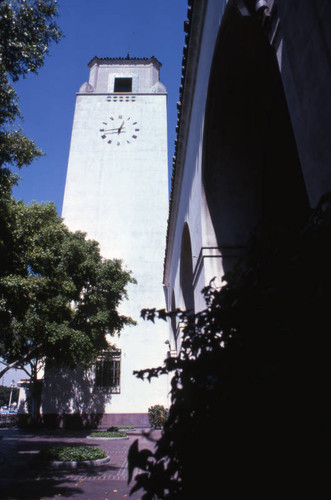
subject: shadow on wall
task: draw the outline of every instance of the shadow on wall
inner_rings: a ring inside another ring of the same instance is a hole
[[[63,427],[67,429],[90,428],[98,427],[101,421],[105,408],[105,404],[110,401],[111,395],[107,389],[94,386],[94,372],[90,369],[85,369],[81,366],[71,369],[61,366],[53,366],[46,369],[42,394],[43,418],[45,425],[49,427]]]
[[[231,271],[235,260],[242,255],[242,249],[246,249],[253,230],[259,223],[269,230],[272,226],[277,232],[290,227],[300,227],[308,213],[309,205],[290,118],[276,56],[258,20],[250,17],[242,17],[230,1],[218,36],[210,77],[205,122],[203,164],[203,183],[208,207],[218,246],[222,251],[224,272]]]

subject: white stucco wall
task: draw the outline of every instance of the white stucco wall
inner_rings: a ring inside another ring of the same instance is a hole
[[[139,62],[139,60],[131,59],[129,64],[127,64],[127,60],[115,59],[109,59],[111,60],[94,58],[90,63],[90,72],[89,83],[93,88],[93,92],[114,92],[114,79],[118,77],[132,77],[133,80],[132,93],[141,93],[150,92],[152,88],[159,80],[159,65],[155,59]]]
[[[217,35],[227,1],[212,0],[207,3],[199,1],[199,6],[195,7],[198,19],[193,19],[190,46],[192,52],[188,55],[187,68],[190,76],[182,104],[182,119],[184,128],[189,121],[188,133],[183,135],[183,142],[179,148],[177,166],[180,170],[177,174],[178,180],[174,192],[173,219],[169,225],[169,237],[165,278],[167,289],[167,303],[170,310],[172,293],[174,290],[176,302],[176,307],[183,307],[183,301],[180,283],[180,256],[182,235],[185,221],[189,227],[192,247],[194,299],[196,312],[206,307],[200,290],[215,276],[222,277],[222,265],[219,251],[215,250],[216,242],[211,225],[208,227],[208,211],[201,181],[204,120],[210,72]],[[201,39],[200,44],[196,43]]]
[[[132,317],[139,324],[125,329],[115,343],[122,350],[121,373],[121,394],[113,394],[106,408],[106,413],[145,413],[152,404],[167,404],[168,381],[165,376],[150,383],[143,382],[132,375],[133,370],[153,367],[161,365],[167,354],[166,340],[168,336],[167,324],[159,321],[155,325],[140,319],[140,309],[147,307],[165,308],[162,280],[166,224],[168,210],[166,94],[145,93],[139,94],[106,94],[112,70],[118,74],[118,68],[110,67],[101,71],[103,86],[96,83],[96,87],[103,92],[77,95],[62,215],[69,229],[86,231],[89,238],[97,240],[100,244],[101,252],[105,258],[121,258],[126,267],[131,270],[138,283],[129,287],[129,300],[122,304],[121,312]],[[109,127],[110,117],[117,119],[121,116],[120,121],[125,121],[126,131],[120,135],[115,134],[115,140],[110,144],[102,138],[101,128]],[[147,80],[155,84],[155,68],[146,67]],[[136,139],[125,135],[132,122],[136,122]],[[144,80],[144,68],[139,68],[140,81]],[[131,74],[137,70],[134,66],[126,70]],[[124,139],[120,146],[116,145],[118,139]],[[130,145],[125,141],[130,137]]]

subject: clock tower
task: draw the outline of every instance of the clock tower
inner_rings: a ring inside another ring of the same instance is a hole
[[[118,338],[112,338],[111,342],[116,345],[117,351],[115,356],[98,360],[96,367],[96,377],[92,384],[103,387],[108,384],[109,396],[103,401],[104,423],[144,425],[149,407],[155,404],[167,405],[167,383],[166,376],[156,379],[151,383],[141,381],[132,374],[134,370],[159,366],[167,355],[168,326],[164,321],[154,324],[140,320],[140,309],[150,307],[165,308],[162,281],[168,202],[166,89],[159,79],[160,63],[156,58],[128,58],[93,58],[89,64],[90,72],[89,81],[83,84],[77,94],[62,214],[65,224],[72,230],[86,231],[88,238],[98,240],[103,258],[121,258],[125,267],[131,271],[138,283],[128,287],[128,299],[120,308],[121,313],[130,316],[137,322],[136,326],[126,327]],[[71,411],[83,411],[72,404]]]

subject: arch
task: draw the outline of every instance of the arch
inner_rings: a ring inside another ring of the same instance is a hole
[[[193,277],[193,267],[192,250],[190,233],[188,224],[186,222],[183,229],[181,246],[180,267],[180,283],[184,304],[186,310],[194,312],[194,300]]]
[[[227,6],[217,39],[210,75],[204,127],[202,171],[203,198],[206,202],[206,219],[210,218],[217,246],[222,250],[224,272],[231,269],[235,260],[244,252],[252,232],[259,222],[264,227],[277,229],[285,225],[300,223],[308,208],[308,202],[292,128],[283,89],[276,56],[257,18],[242,16],[231,0]]]

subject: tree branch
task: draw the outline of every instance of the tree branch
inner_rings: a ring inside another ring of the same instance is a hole
[[[0,372],[0,378],[5,374],[11,369],[16,368],[21,364],[25,362],[29,358],[43,345],[41,344],[38,345],[34,347],[27,353],[21,358],[8,365],[2,370]]]

